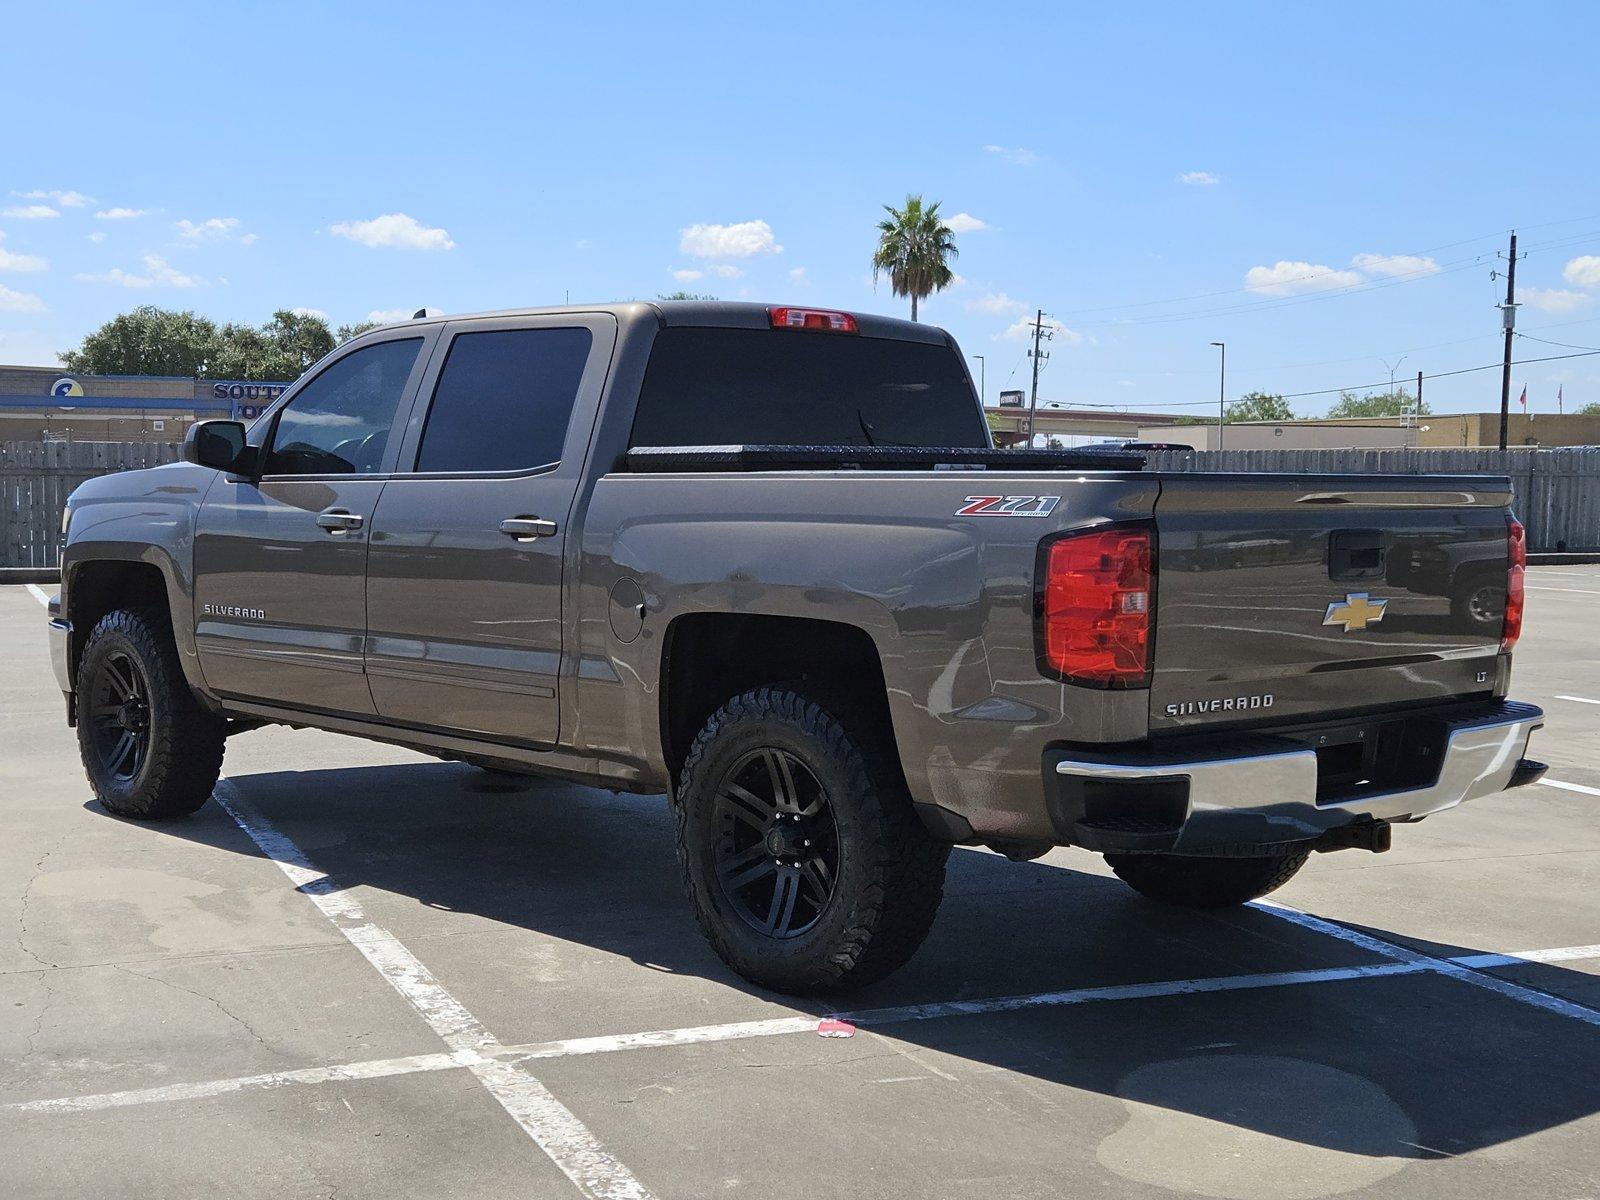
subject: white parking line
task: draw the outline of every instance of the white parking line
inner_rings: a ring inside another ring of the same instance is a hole
[[[1600,595],[1600,590],[1544,586],[1524,583],[1525,590],[1567,593],[1575,594]]]
[[[1592,796],[1600,796],[1600,788],[1598,788],[1545,778],[1539,781],[1542,785],[1559,789]]]
[[[513,1064],[491,1057],[501,1047],[491,1033],[391,933],[370,921],[357,901],[312,865],[300,849],[226,782],[219,782],[213,797],[263,852],[412,1006],[469,1070],[568,1178],[585,1193],[600,1200],[650,1200],[650,1193],[539,1080]]]
[[[1600,1012],[1554,995],[1521,985],[1500,977],[1482,973],[1454,960],[1437,958],[1271,901],[1253,901],[1252,907],[1305,928],[1331,936],[1402,963],[1413,964],[1547,1011],[1600,1027]]]
[[[1600,705],[1600,700],[1571,695],[1557,694],[1554,698],[1574,702],[1593,705]]]
[[[37,601],[43,605],[48,605],[50,597],[40,588],[34,584],[30,583],[25,586]]]
[[[1452,967],[1482,970],[1510,966],[1600,959],[1600,943],[1511,953],[1480,953],[1443,959],[1396,960],[1356,966],[1095,987],[1041,993],[862,1010],[833,1014],[835,1018],[863,1028],[912,1022],[1093,1003],[1219,993],[1422,974]],[[472,1055],[435,1054],[150,1088],[0,1105],[0,1110],[69,1113],[202,1098],[253,1089],[471,1067]],[[822,1018],[809,1014],[770,1019],[562,1040],[535,1044],[498,1046],[491,1051],[497,1059],[514,1062],[815,1033]],[[1371,938],[1388,955],[1398,948]]]

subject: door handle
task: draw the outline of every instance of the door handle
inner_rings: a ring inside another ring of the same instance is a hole
[[[316,525],[335,534],[362,529],[364,518],[361,514],[353,514],[341,509],[330,509],[317,514]]]
[[[526,541],[534,538],[555,536],[558,529],[556,522],[535,517],[518,517],[503,520],[499,525],[499,529],[502,533],[519,541]]]

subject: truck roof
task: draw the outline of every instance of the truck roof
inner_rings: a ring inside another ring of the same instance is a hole
[[[743,301],[697,300],[619,302],[516,308],[424,317],[387,324],[381,328],[524,316],[610,313],[622,324],[643,320],[654,320],[665,326],[694,326],[732,328],[770,328],[769,304]],[[847,311],[856,319],[861,336],[950,345],[951,338],[942,328],[892,317],[840,309],[829,309],[825,311]],[[824,305],[795,305],[790,307],[820,308]]]

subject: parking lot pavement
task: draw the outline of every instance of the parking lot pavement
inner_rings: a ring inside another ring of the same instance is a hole
[[[26,588],[0,588],[0,906],[14,937],[0,938],[0,1193],[9,1196],[774,1196],[1332,1196],[1590,1196],[1600,1160],[1600,660],[1591,631],[1600,567],[1534,568],[1513,693],[1547,709],[1534,751],[1552,763],[1551,780],[1397,831],[1391,853],[1321,855],[1269,905],[1216,915],[1170,910],[1139,900],[1082,851],[1016,865],[984,851],[957,851],[939,925],[907,970],[847,1000],[845,1038],[817,1036],[828,1007],[763,993],[731,976],[697,935],[680,892],[664,802],[535,780],[515,784],[407,752],[311,731],[257,730],[230,741],[219,798],[191,819],[145,826],[113,819],[91,802],[47,663],[40,603]]]

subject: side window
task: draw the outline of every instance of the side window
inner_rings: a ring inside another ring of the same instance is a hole
[[[591,331],[581,328],[548,328],[464,333],[454,337],[433,396],[418,455],[417,472],[473,472],[526,470],[559,462],[569,421],[592,341]]]
[[[270,475],[376,473],[381,467],[404,387],[423,343],[419,337],[381,343],[354,351],[331,365],[295,396],[281,412],[264,473]]]

